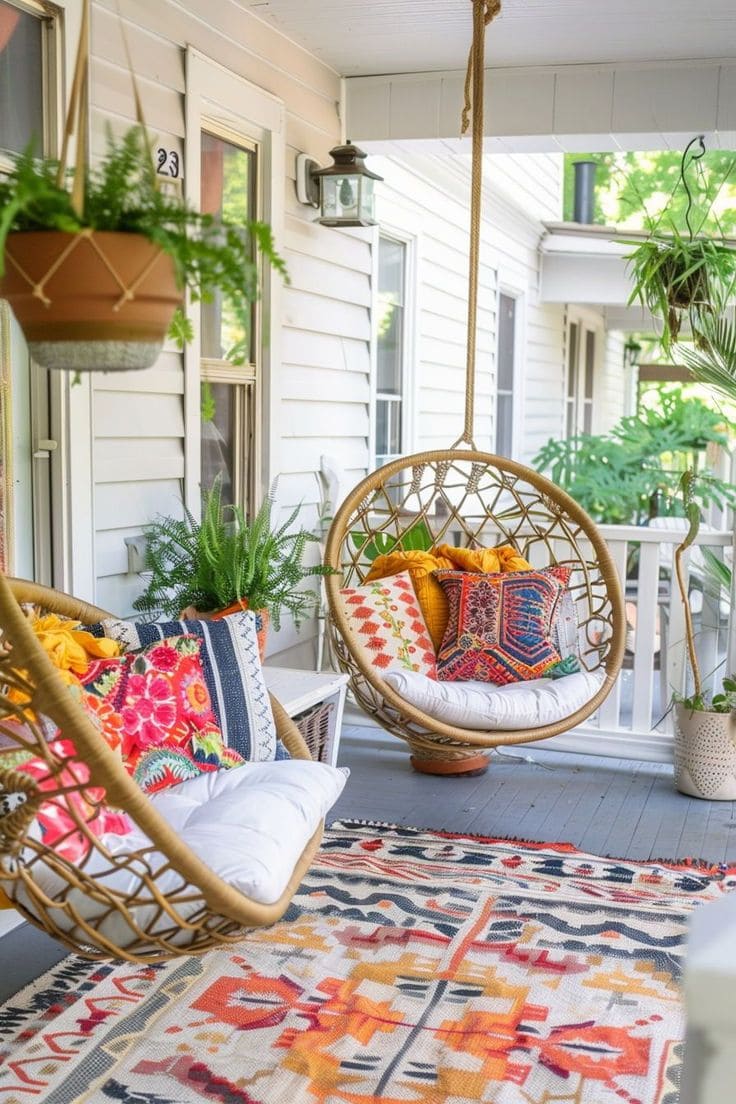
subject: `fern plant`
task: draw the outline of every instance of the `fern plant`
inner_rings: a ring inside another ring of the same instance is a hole
[[[149,616],[165,615],[175,617],[189,605],[203,612],[220,610],[236,602],[247,602],[249,609],[268,609],[275,629],[279,630],[283,612],[290,614],[298,627],[304,619],[316,612],[319,601],[318,591],[299,588],[304,579],[332,573],[323,565],[305,565],[303,561],[308,546],[319,541],[316,535],[302,528],[292,529],[301,507],[296,508],[277,529],[272,524],[275,490],[274,483],[250,525],[239,507],[223,504],[221,479],[204,495],[201,522],[185,507],[183,519],[159,516],[144,530],[147,538],[144,572],[151,574],[146,590],[134,603],[135,609]]]
[[[57,181],[58,161],[35,158],[30,149],[14,158],[11,170],[0,178],[0,277],[4,272],[5,243],[9,233],[45,230],[77,233],[85,229],[142,234],[171,256],[181,289],[188,288],[192,301],[210,301],[218,289],[238,310],[258,296],[258,268],[262,257],[286,279],[285,263],[276,251],[270,226],[259,221],[235,224],[219,216],[200,212],[164,189],[155,169],[146,132],[136,125],[116,142],[108,131],[106,154],[98,165],[87,173],[82,214],[74,210],[68,180]],[[171,335],[181,343],[189,337],[192,329],[179,311],[172,325]]]

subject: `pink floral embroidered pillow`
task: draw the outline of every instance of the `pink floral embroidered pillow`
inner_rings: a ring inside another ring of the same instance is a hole
[[[81,702],[112,748],[119,748],[126,769],[145,792],[155,792],[203,773],[240,765],[245,761],[236,751],[225,746],[213,712],[210,696],[205,684],[200,657],[201,640],[193,636],[184,635],[157,642],[138,652],[126,654],[118,658],[95,660],[80,679],[85,692]]]
[[[556,623],[564,606],[563,600],[571,573],[569,568],[556,566],[540,570],[487,574],[445,570],[435,573],[447,596],[450,610],[448,625],[437,658],[437,675],[441,681],[483,681],[499,685],[533,679],[552,674],[563,659],[559,649]]]
[[[402,573],[341,591],[350,633],[378,673],[390,669],[407,670],[421,673],[433,679],[437,677],[435,652],[408,573]]]
[[[48,742],[49,751],[61,769],[56,774],[44,758],[28,753],[17,752],[14,769],[32,778],[38,791],[54,791],[56,795],[40,805],[35,818],[43,843],[52,848],[62,857],[73,863],[80,863],[90,850],[90,841],[79,827],[78,817],[93,835],[99,838],[106,834],[125,835],[133,830],[134,824],[127,815],[104,805],[105,790],[86,786],[90,776],[88,766],[78,758],[73,741],[59,738]],[[20,794],[6,795],[6,800],[23,800]],[[60,786],[68,788],[66,793],[57,793]]]

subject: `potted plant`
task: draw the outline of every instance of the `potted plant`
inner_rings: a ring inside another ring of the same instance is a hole
[[[95,168],[85,172],[82,191],[75,198],[70,176],[53,160],[34,158],[29,150],[15,158],[12,169],[0,182],[0,297],[8,300],[23,330],[35,360],[49,367],[79,370],[145,368],[153,364],[168,332],[183,340],[190,328],[179,311],[186,288],[193,300],[208,300],[216,289],[238,306],[255,298],[258,286],[258,254],[284,274],[284,263],[275,251],[270,228],[262,222],[239,226],[211,214],[198,212],[160,185],[144,128],[136,125],[118,143],[108,137],[107,154]]]
[[[695,637],[683,565],[683,555],[697,537],[700,524],[700,511],[692,496],[695,477],[692,471],[683,474],[682,487],[686,516],[689,522],[688,530],[675,552],[674,558],[677,583],[684,610],[687,653],[693,677],[693,692],[686,697],[675,696],[675,783],[678,790],[689,795],[714,800],[736,800],[736,679],[732,676],[723,680],[723,691],[710,698],[703,691],[700,669],[695,647]]]
[[[688,318],[696,343],[703,323],[722,309],[734,287],[736,276],[736,251],[732,242],[722,235],[717,217],[712,211],[712,205],[728,175],[729,169],[718,188],[707,187],[701,191],[697,226],[692,226],[695,203],[692,185],[688,180],[689,170],[704,157],[706,150],[703,136],[699,135],[689,142],[681,158],[679,178],[668,204],[656,220],[646,216],[649,233],[644,241],[623,241],[636,248],[627,258],[634,285],[628,303],[639,301],[662,321],[661,343],[666,352],[678,339],[683,320]],[[683,220],[679,225],[674,216],[672,200],[680,187],[688,200]],[[705,232],[709,221],[715,225],[717,236]]]
[[[222,616],[237,609],[253,609],[259,623],[259,641],[262,652],[269,620],[279,630],[283,612],[290,614],[298,627],[302,620],[316,612],[320,595],[312,589],[298,589],[304,578],[326,575],[331,570],[320,564],[308,566],[302,562],[308,545],[319,540],[316,535],[302,528],[292,529],[299,507],[276,529],[271,519],[275,493],[274,483],[250,525],[239,506],[223,504],[221,481],[219,477],[203,498],[202,517],[200,522],[185,508],[183,518],[159,517],[146,528],[145,573],[151,573],[146,589],[134,603],[134,608],[143,614],[192,617]]]

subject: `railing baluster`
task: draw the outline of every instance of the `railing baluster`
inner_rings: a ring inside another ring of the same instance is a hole
[[[598,716],[598,724],[601,729],[616,729],[620,727],[622,681],[619,677],[609,695],[600,708]],[[626,568],[628,555],[628,543],[626,539],[608,540],[608,547],[614,561],[622,586],[625,587]]]

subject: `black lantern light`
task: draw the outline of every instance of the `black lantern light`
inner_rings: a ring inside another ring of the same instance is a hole
[[[642,348],[641,344],[637,342],[635,338],[631,337],[627,341],[624,346],[624,366],[627,368],[634,368],[638,363]]]
[[[364,164],[367,153],[349,142],[345,145],[335,147],[329,152],[334,162],[325,168],[319,168],[316,162],[304,154],[300,154],[297,161],[297,193],[301,202],[319,207],[320,213],[317,221],[323,225],[333,227],[365,227],[375,225],[375,207],[374,182],[384,179],[370,170]]]

